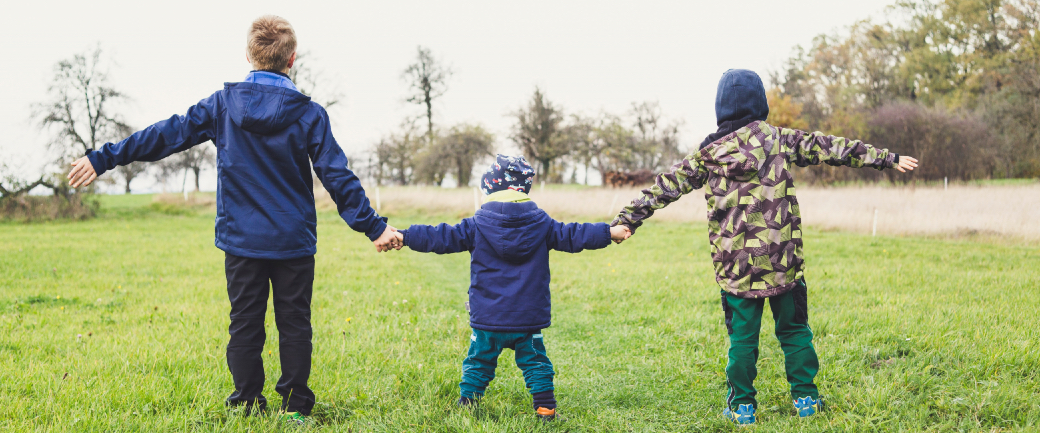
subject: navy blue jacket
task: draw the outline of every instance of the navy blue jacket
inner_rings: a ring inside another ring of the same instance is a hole
[[[378,239],[386,227],[386,221],[372,209],[358,178],[347,167],[347,159],[331,133],[329,118],[325,110],[307,96],[288,88],[252,83],[226,83],[224,88],[189,108],[184,116],[177,115],[149,126],[118,143],[108,143],[99,150],[88,154],[91,164],[99,176],[108,170],[135,161],[156,161],[204,142],[212,140],[217,149],[218,184],[215,229],[215,245],[229,254],[256,259],[288,259],[314,255],[316,251],[316,217],[311,166],[336,204],[340,215],[352,229],[364,233],[372,240]]]
[[[436,226],[414,225],[403,231],[405,245],[415,251],[443,254],[467,251],[471,252],[471,284],[469,290],[471,326],[476,329],[500,332],[533,332],[549,327],[551,323],[549,249],[574,253],[587,249],[599,249],[608,246],[611,240],[608,223],[574,223],[566,224],[553,220],[533,202],[514,203],[492,202],[483,205],[474,217],[465,219],[458,225],[441,224]]]

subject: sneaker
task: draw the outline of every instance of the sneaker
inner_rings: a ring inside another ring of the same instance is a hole
[[[297,426],[301,426],[306,425],[308,421],[306,417],[298,412],[285,412],[280,415],[280,419],[283,423]]]
[[[473,408],[477,406],[478,402],[477,398],[460,397],[457,402],[457,406],[465,408]]]
[[[756,422],[755,409],[752,404],[740,404],[735,412],[728,407],[724,410],[723,415],[726,419],[731,421],[737,424],[744,425],[754,424]]]
[[[542,407],[536,409],[536,417],[542,421],[554,421],[556,418],[556,409],[550,409]]]
[[[796,399],[793,403],[798,412],[798,417],[808,417],[820,412],[823,408],[823,403],[821,398],[814,399],[808,396]]]

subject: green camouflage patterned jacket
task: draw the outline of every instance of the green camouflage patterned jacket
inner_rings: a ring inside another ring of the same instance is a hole
[[[806,166],[822,163],[855,167],[892,168],[898,161],[898,155],[855,140],[777,127],[756,121],[704,147],[656,177],[655,185],[647,189],[616,217],[612,225],[625,225],[634,231],[656,211],[707,183],[706,193],[711,250],[717,281],[724,290],[743,299],[775,296],[790,291],[803,276],[801,221],[790,165]]]

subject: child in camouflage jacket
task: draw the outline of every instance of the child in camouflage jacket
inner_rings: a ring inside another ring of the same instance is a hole
[[[754,423],[757,404],[753,382],[757,374],[758,341],[765,298],[769,298],[777,335],[785,355],[785,366],[798,416],[810,416],[822,408],[818,390],[813,381],[819,366],[807,320],[807,287],[804,279],[800,214],[790,165],[806,166],[823,163],[853,167],[895,168],[902,172],[914,169],[917,161],[858,141],[774,126],[767,123],[768,109],[764,87],[758,75],[748,70],[729,70],[720,80],[716,100],[716,109],[719,131],[707,137],[699,149],[656,178],[655,185],[647,189],[618,215],[612,224],[626,226],[633,232],[656,211],[706,184],[710,190],[706,193],[711,251],[730,340],[727,374],[729,391],[724,416],[738,423]]]

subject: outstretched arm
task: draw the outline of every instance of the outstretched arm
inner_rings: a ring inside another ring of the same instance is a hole
[[[605,223],[565,223],[553,221],[553,226],[550,231],[547,243],[550,248],[560,251],[574,253],[580,252],[585,249],[599,249],[607,247],[611,241],[611,230],[609,225]]]
[[[398,232],[404,245],[417,252],[431,252],[439,254],[447,254],[473,250],[473,238],[475,231],[471,219],[465,219],[459,224],[454,226],[444,223],[435,226],[425,225],[412,225],[406,230]]]
[[[216,93],[189,108],[184,116],[177,115],[154,124],[117,143],[107,143],[100,149],[93,151],[73,162],[68,178],[72,187],[86,186],[108,170],[137,161],[157,161],[175,153],[180,152],[214,138],[214,122],[217,105]]]
[[[779,128],[780,140],[788,160],[802,167],[824,163],[834,166],[846,166],[854,168],[869,167],[880,170],[886,168],[897,168],[902,170],[906,167],[900,167],[900,156],[885,149],[880,149],[858,140],[852,140],[841,137],[827,135],[821,132],[808,133],[803,131],[785,128]]]
[[[663,208],[677,200],[683,195],[702,187],[708,176],[708,172],[698,157],[699,151],[688,156],[671,168],[669,172],[660,174],[656,177],[655,184],[649,188],[642,191],[641,195],[635,199],[618,214],[610,226],[626,226],[631,234],[640,226],[644,220],[652,216],[655,211]]]
[[[386,218],[380,217],[371,206],[359,179],[348,167],[348,160],[332,134],[328,115],[323,109],[319,119],[312,127],[308,149],[315,173],[336,204],[339,215],[353,230],[364,233],[370,240],[376,243],[377,250],[384,251],[386,246],[392,243],[394,229],[387,226]]]

